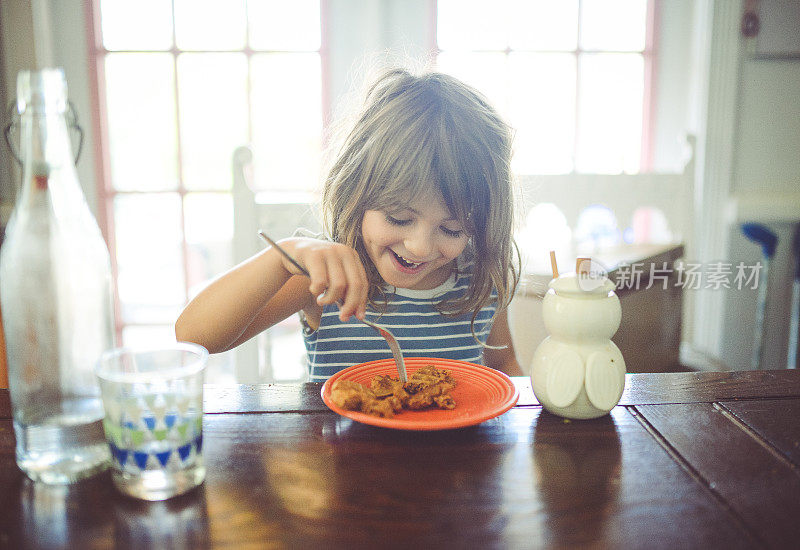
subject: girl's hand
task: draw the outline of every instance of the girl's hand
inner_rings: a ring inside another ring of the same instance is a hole
[[[308,271],[310,277],[309,292],[316,297],[317,304],[323,306],[339,302],[340,308],[340,320],[345,321],[352,315],[362,319],[365,314],[368,292],[368,283],[366,273],[357,252],[352,248],[342,244],[311,238],[287,238],[277,243]],[[280,254],[283,267],[292,275],[302,275],[298,268]]]

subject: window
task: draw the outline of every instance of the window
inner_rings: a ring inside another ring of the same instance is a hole
[[[478,0],[438,0],[437,26],[438,62],[441,69],[463,78],[485,93],[516,130],[514,172],[529,174],[590,173],[636,173],[649,167],[649,101],[652,64],[653,0],[499,0],[490,4]]]
[[[173,324],[184,304],[211,278],[232,266],[233,214],[231,160],[234,148],[250,142],[254,151],[255,187],[276,192],[313,188],[318,182],[323,117],[320,0],[138,0],[96,0],[94,6],[94,65],[97,69],[104,182],[103,200],[113,254],[118,296],[118,334],[125,345],[149,345],[174,339]],[[231,358],[225,354],[214,357],[210,369],[224,375]]]

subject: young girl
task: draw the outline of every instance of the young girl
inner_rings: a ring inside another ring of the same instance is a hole
[[[521,375],[511,339],[506,310],[518,281],[518,256],[512,236],[513,196],[510,168],[511,130],[479,93],[451,76],[434,72],[417,76],[396,68],[385,73],[370,87],[364,106],[326,179],[322,201],[326,238],[287,238],[278,243],[310,272],[307,278],[271,246],[218,278],[187,305],[176,323],[177,340],[197,342],[213,353],[230,349],[296,312],[301,314],[312,382],[324,380],[343,368],[362,362],[392,357],[387,345],[378,332],[350,317],[367,318],[386,327],[395,335],[406,357],[423,356],[449,358],[481,363],[511,375]]]

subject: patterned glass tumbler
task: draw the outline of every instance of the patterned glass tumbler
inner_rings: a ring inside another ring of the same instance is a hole
[[[209,353],[204,347],[188,343],[178,343],[165,348],[144,350],[124,348],[113,349],[104,353],[96,367],[105,413],[103,425],[112,457],[112,475],[115,485],[121,492],[137,498],[153,501],[164,500],[183,493],[201,484],[206,476],[202,455],[202,402],[203,380]]]

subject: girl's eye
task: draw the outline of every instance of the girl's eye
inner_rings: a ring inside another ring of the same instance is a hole
[[[410,219],[398,219],[386,214],[386,221],[393,225],[404,226],[410,224],[412,220]]]
[[[443,226],[440,226],[440,228],[444,234],[450,237],[454,238],[458,238],[462,235],[463,231],[461,230],[455,230],[449,229]]]

